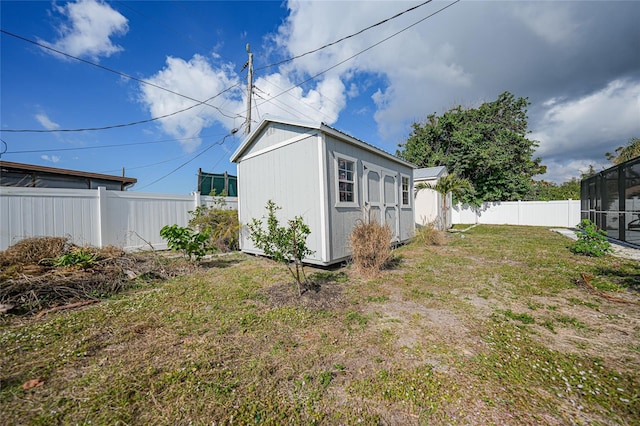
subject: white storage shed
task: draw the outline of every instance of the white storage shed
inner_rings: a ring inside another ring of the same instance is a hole
[[[416,226],[423,226],[434,222],[443,214],[442,210],[444,201],[443,196],[433,189],[426,188],[415,192],[415,218]],[[415,169],[413,175],[414,187],[421,183],[435,185],[440,178],[449,175],[445,166],[438,166],[432,167]],[[451,223],[451,194],[447,194],[447,201],[446,224],[442,223],[443,227]],[[445,218],[440,218],[443,222]]]
[[[389,225],[393,235],[391,243],[402,243],[414,236],[413,165],[375,147],[323,123],[307,123],[269,117],[264,119],[242,143],[230,159],[237,163],[238,185],[238,207],[240,223],[247,224],[254,218],[262,218],[266,213],[265,206],[269,199],[282,208],[276,213],[282,225],[295,216],[302,216],[311,231],[306,243],[314,253],[304,262],[320,265],[333,264],[350,258],[349,235],[358,220],[375,220]],[[262,254],[252,244],[244,227],[240,240],[241,251]]]

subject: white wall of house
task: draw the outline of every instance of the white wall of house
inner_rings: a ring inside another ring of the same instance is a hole
[[[457,205],[452,210],[452,224],[500,224],[536,226],[575,227],[580,221],[580,200],[559,200],[557,201],[522,201],[485,203],[477,209],[467,205]]]
[[[159,233],[162,226],[175,224],[186,226],[191,216],[187,213],[200,205],[213,206],[215,198],[196,194],[188,195],[157,194],[133,192],[108,191],[103,188],[95,189],[67,189],[0,187],[0,250],[4,250],[22,239],[39,236],[69,237],[74,244],[101,247],[112,245],[128,250],[149,249],[149,243],[156,249],[167,249],[166,242],[160,237]],[[237,197],[226,197],[226,208],[237,209]]]

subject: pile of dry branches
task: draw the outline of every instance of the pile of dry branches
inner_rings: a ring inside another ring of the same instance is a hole
[[[0,304],[13,308],[17,313],[30,313],[62,305],[107,297],[137,284],[142,280],[164,279],[183,274],[194,267],[182,262],[171,262],[156,253],[132,254],[115,247],[97,248],[87,247],[81,248],[70,243],[67,238],[55,237],[38,237],[23,240],[5,250],[0,252]],[[59,260],[62,256],[80,250],[88,255],[92,262],[82,268],[75,266],[61,266]]]

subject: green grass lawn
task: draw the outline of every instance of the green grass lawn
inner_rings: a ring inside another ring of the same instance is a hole
[[[396,249],[394,267],[375,279],[364,280],[347,267],[327,271],[311,269],[307,272],[321,288],[299,296],[286,270],[266,259],[236,254],[224,257],[211,268],[111,298],[76,310],[53,312],[41,318],[3,316],[0,325],[0,400],[3,424],[423,424],[640,424],[640,264],[609,256],[598,259],[574,255],[567,249],[571,241],[542,227],[478,226],[463,234],[450,234],[446,245],[437,247],[412,244]],[[593,275],[592,285],[630,303],[607,300],[575,284],[581,273]],[[25,390],[23,384],[35,378],[42,384]]]

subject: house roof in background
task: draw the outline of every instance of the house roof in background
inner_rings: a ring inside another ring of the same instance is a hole
[[[413,174],[414,180],[431,179],[438,178],[443,176],[447,174],[447,170],[445,166],[435,166],[437,167],[432,167],[415,169]]]
[[[266,115],[260,123],[248,136],[241,144],[231,157],[231,162],[237,162],[244,152],[251,144],[257,135],[270,123],[280,123],[294,126],[307,128],[313,130],[320,131],[324,133],[373,153],[377,154],[383,157],[411,168],[415,168],[415,165],[399,158],[383,150],[350,135],[324,123],[318,123],[279,118]]]
[[[98,179],[117,182],[127,185],[132,185],[137,183],[137,179],[128,177],[80,171],[28,164],[4,161],[0,161],[0,169],[29,173],[35,172],[85,178]]]

